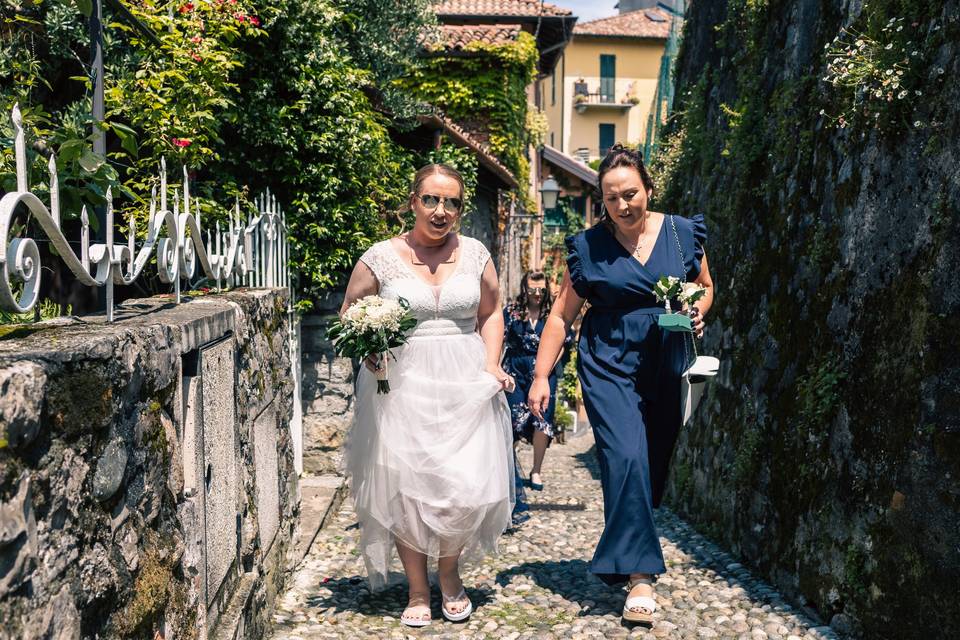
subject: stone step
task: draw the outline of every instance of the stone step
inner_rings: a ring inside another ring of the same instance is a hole
[[[339,509],[346,494],[346,484],[343,477],[332,474],[317,476],[305,476],[300,478],[301,506],[299,532],[294,542],[289,559],[291,568],[299,566],[308,552],[319,531]]]

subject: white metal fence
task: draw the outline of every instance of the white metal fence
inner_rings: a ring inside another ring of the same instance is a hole
[[[155,253],[158,276],[162,282],[172,284],[176,302],[181,303],[181,284],[192,282],[198,266],[217,290],[239,286],[288,289],[288,325],[292,376],[295,384],[294,415],[291,426],[298,472],[302,471],[302,411],[300,395],[300,330],[290,276],[288,230],[285,217],[276,199],[269,192],[255,199],[256,213],[249,213],[244,221],[238,204],[234,204],[225,229],[218,220],[211,229],[203,230],[199,207],[191,197],[187,167],[183,168],[183,190],[174,189],[170,210],[165,159],[161,163],[158,188],[152,190],[146,240],[137,248],[135,220],[131,217],[125,242],[115,240],[115,220],[111,191],[107,191],[105,243],[91,243],[89,217],[85,206],[81,211],[80,256],[75,252],[62,230],[55,156],[49,159],[49,208],[29,190],[25,133],[19,108],[15,106],[12,113],[17,183],[16,191],[5,194],[0,201],[0,309],[20,313],[31,311],[38,301],[42,268],[38,243],[27,234],[32,227],[24,225],[24,237],[10,237],[15,216],[21,203],[80,283],[105,289],[107,321],[114,320],[114,286],[136,282]]]

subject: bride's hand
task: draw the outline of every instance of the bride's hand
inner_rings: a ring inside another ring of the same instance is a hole
[[[499,366],[488,366],[485,370],[495,377],[500,384],[502,389],[508,392],[512,392],[516,386],[514,378],[508,374]]]
[[[549,405],[550,395],[550,390],[549,381],[544,378],[536,378],[535,376],[528,395],[527,403],[532,413],[539,419],[543,419],[543,415]]]
[[[364,364],[368,370],[372,373],[376,373],[380,368],[380,358],[377,354],[372,354],[364,359]]]

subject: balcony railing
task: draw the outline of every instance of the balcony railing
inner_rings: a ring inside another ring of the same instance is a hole
[[[590,108],[616,109],[625,111],[639,103],[639,99],[632,95],[624,95],[618,100],[612,87],[601,82],[600,87],[595,92],[590,92],[586,83],[575,83],[573,101],[574,106],[580,114]]]

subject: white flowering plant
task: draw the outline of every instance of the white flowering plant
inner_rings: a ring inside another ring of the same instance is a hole
[[[377,393],[389,393],[390,389],[387,373],[388,356],[392,357],[391,349],[401,346],[407,342],[407,333],[418,324],[408,302],[402,298],[395,300],[383,298],[377,295],[370,295],[359,299],[347,308],[340,319],[333,322],[328,329],[327,335],[339,355],[362,360],[373,355],[380,356],[378,368],[376,372],[378,384]]]
[[[831,109],[821,109],[820,115],[827,118],[840,128],[850,127],[855,119],[862,118],[868,127],[883,127],[888,124],[887,120],[899,127],[902,122],[896,116],[897,112],[911,112],[924,94],[922,74],[926,61],[923,30],[927,27],[916,22],[908,23],[901,17],[894,17],[881,27],[873,28],[873,35],[846,27],[831,41],[824,46],[827,66],[822,80],[833,86],[834,90],[845,101],[834,114]],[[924,124],[920,121],[913,121],[914,127],[919,128]]]

